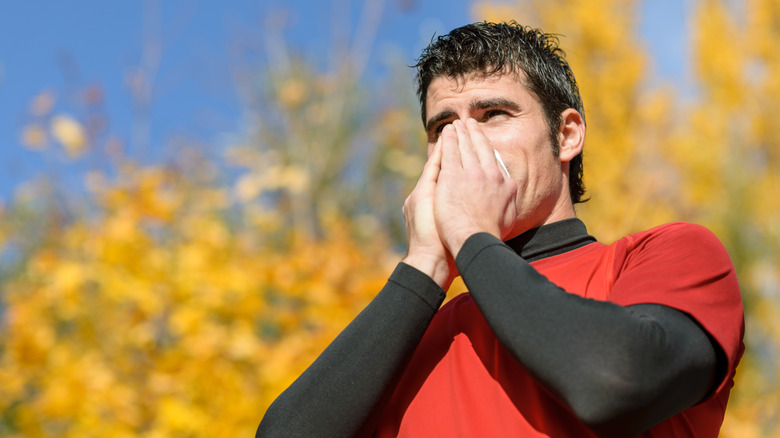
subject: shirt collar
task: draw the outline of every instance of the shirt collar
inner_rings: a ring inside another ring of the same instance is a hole
[[[529,230],[511,239],[506,242],[516,253],[529,262],[564,253],[598,241],[594,237],[588,234],[585,224],[577,218],[569,218]]]

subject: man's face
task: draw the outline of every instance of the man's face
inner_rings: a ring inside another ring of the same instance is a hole
[[[522,84],[522,79],[512,73],[486,76],[478,75],[461,78],[439,77],[433,80],[427,90],[426,103],[427,107],[426,122],[429,155],[437,140],[442,128],[457,119],[475,118],[494,149],[500,153],[512,179],[517,183],[518,189],[516,201],[517,221],[508,237],[513,237],[529,229],[560,219],[561,209],[565,209],[568,196],[562,162],[553,155],[548,128],[539,99]]]

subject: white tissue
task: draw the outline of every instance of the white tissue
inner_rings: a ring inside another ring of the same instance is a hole
[[[508,170],[501,157],[498,151],[494,149],[495,156],[497,160],[503,169],[507,176],[509,176],[509,174]]]

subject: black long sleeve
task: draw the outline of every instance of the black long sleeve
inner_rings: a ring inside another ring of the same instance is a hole
[[[647,304],[624,307],[612,303],[584,298],[568,293],[549,281],[501,241],[486,233],[470,236],[455,261],[472,296],[501,343],[525,368],[571,408],[580,419],[606,435],[633,436],[701,400],[711,388],[715,378],[717,347],[690,317],[669,307]]]
[[[257,437],[354,437],[366,422],[387,389],[392,387],[444,298],[445,292],[426,275],[401,262],[390,277],[386,285],[375,298],[296,381],[274,401],[267,411],[257,431]]]

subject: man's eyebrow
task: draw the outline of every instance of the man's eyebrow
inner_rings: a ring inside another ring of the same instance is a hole
[[[433,125],[437,124],[437,123],[457,115],[454,111],[445,108],[445,110],[437,114],[431,118],[426,122],[426,131],[429,131]]]
[[[488,109],[491,108],[501,107],[509,109],[513,111],[520,111],[521,109],[519,105],[515,102],[504,98],[499,97],[495,98],[473,101],[470,105],[470,109],[471,111]]]
[[[469,108],[472,111],[482,110],[492,108],[504,108],[518,112],[522,109],[517,103],[508,99],[500,97],[495,98],[485,99],[472,101]],[[455,112],[449,109],[445,109],[428,120],[425,125],[426,131],[430,131],[430,129],[438,123],[457,115]]]

